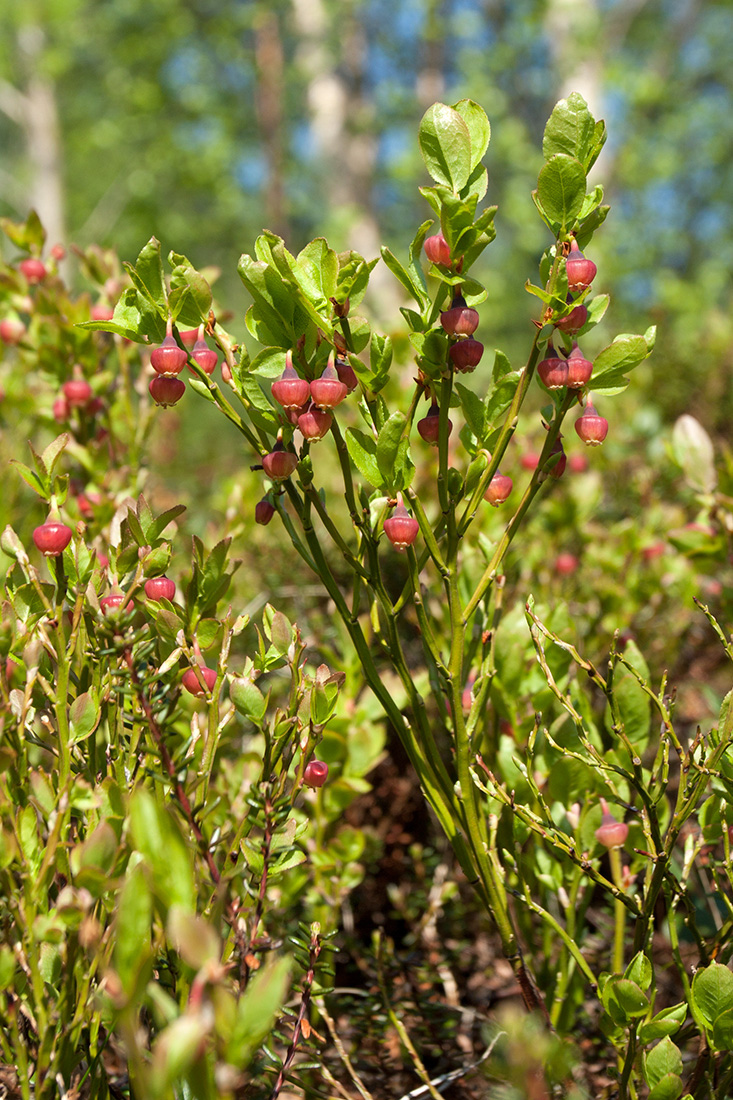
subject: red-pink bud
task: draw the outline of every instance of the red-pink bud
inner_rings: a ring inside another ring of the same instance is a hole
[[[497,472],[492,478],[484,494],[484,499],[494,506],[498,506],[507,500],[512,491],[513,485],[512,478],[497,471]]]
[[[602,444],[607,435],[609,426],[607,420],[599,415],[593,404],[589,401],[581,415],[575,422],[575,429],[581,440],[589,446],[596,446]]]
[[[595,831],[595,837],[600,844],[609,849],[623,846],[628,836],[629,828],[626,824],[615,819],[610,813],[605,799],[601,798],[602,818],[601,826]]]
[[[573,238],[570,244],[570,252],[566,259],[566,270],[568,282],[568,288],[572,291],[580,291],[590,286],[597,272],[597,267],[592,261],[586,258],[580,249],[577,240]]]
[[[441,232],[427,238],[424,243],[424,247],[427,258],[432,263],[438,264],[446,267],[450,267],[452,262],[451,257],[450,248],[444,235]]]
[[[309,786],[315,788],[321,788],[325,783],[328,776],[328,765],[324,762],[319,760],[313,759],[306,766],[303,777],[304,783]]]

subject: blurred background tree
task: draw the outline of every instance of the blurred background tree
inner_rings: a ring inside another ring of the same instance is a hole
[[[653,306],[661,326],[659,350],[647,373],[664,417],[692,408],[712,426],[725,426],[731,413],[729,308],[731,303],[733,124],[728,46],[733,37],[733,9],[723,0],[414,0],[261,0],[223,5],[207,0],[121,0],[105,6],[87,0],[38,0],[5,7],[0,15],[0,142],[3,148],[1,213],[20,218],[34,205],[49,229],[49,241],[112,244],[129,259],[152,233],[200,263],[222,267],[221,298],[241,313],[234,264],[264,224],[285,236],[294,249],[321,232],[335,244],[376,256],[381,238],[399,251],[425,213],[414,185],[424,177],[415,139],[416,122],[431,101],[473,97],[484,105],[492,121],[489,198],[499,203],[499,242],[491,254],[486,334],[511,353],[524,351],[522,318],[532,309],[521,288],[545,239],[527,196],[536,179],[542,126],[555,100],[572,89],[582,92],[597,117],[606,117],[611,137],[597,169],[612,205],[611,221],[596,243],[603,279],[632,330]],[[371,306],[386,313],[394,283],[381,268]]]

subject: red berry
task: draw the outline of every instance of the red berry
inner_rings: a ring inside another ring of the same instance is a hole
[[[592,261],[586,258],[580,249],[577,240],[573,239],[570,244],[570,252],[566,259],[566,270],[568,282],[568,288],[572,291],[580,291],[590,286],[597,272],[597,267]]]
[[[484,498],[494,506],[504,503],[512,492],[513,484],[512,478],[497,471],[497,472],[492,478],[484,494]]]
[[[323,438],[330,429],[334,419],[329,412],[319,409],[311,402],[310,406],[298,416],[298,428],[306,439],[312,443]]]
[[[429,262],[441,265],[445,267],[450,267],[452,262],[451,259],[450,247],[442,232],[425,239],[424,246],[425,252]]]
[[[18,318],[5,318],[0,323],[0,340],[7,345],[17,345],[27,331],[25,326]]]
[[[588,313],[587,307],[581,303],[574,308],[567,316],[555,322],[555,327],[567,334],[573,335],[579,332],[585,325],[587,321]],[[567,302],[572,303],[572,297],[568,295]]]
[[[436,402],[433,402],[425,418],[421,419],[417,424],[418,432],[422,438],[432,446],[437,446],[439,438],[439,408]],[[448,434],[450,437],[453,427],[452,420],[448,419]]]
[[[601,826],[595,831],[595,837],[600,844],[609,849],[623,846],[628,836],[629,828],[624,822],[619,822],[610,814],[606,801],[602,797],[601,804],[603,812]]]
[[[83,377],[76,377],[63,384],[62,389],[69,407],[74,408],[83,408],[87,406],[92,397],[93,392],[89,383]]]
[[[440,318],[441,324],[445,331],[451,335],[472,335],[478,326],[479,320],[479,315],[476,309],[468,307],[462,295],[456,293],[449,310],[441,312]]]
[[[272,384],[271,391],[274,400],[278,402],[285,409],[301,408],[310,398],[310,386],[308,381],[299,377],[293,366],[291,352],[286,352],[286,365],[280,379]]]
[[[384,531],[390,541],[397,550],[402,551],[414,543],[419,529],[419,523],[414,517],[410,516],[405,507],[400,502],[393,512],[384,522]]]
[[[303,777],[304,783],[309,786],[315,788],[321,788],[325,783],[328,776],[328,766],[325,762],[313,759],[306,766]]]
[[[568,387],[572,389],[579,389],[584,387],[590,379],[592,374],[593,366],[592,362],[585,359],[576,342],[574,342],[572,350],[569,355],[567,361],[568,374],[567,383]]]
[[[45,265],[40,259],[34,258],[26,258],[19,263],[19,269],[29,284],[36,284],[43,280],[47,273]]]
[[[71,540],[73,533],[71,528],[61,522],[48,522],[34,529],[33,540],[38,550],[47,556],[60,556]]]
[[[69,416],[69,405],[64,395],[57,397],[52,406],[52,412],[55,420],[59,423],[65,422]]]
[[[544,385],[551,390],[562,388],[567,385],[568,375],[568,366],[566,361],[558,356],[553,345],[549,343],[547,349],[547,356],[538,364],[537,371]]]
[[[255,507],[255,522],[263,526],[268,525],[275,513],[275,509],[269,498],[265,497],[259,501]]]
[[[457,342],[450,347],[449,356],[456,370],[466,373],[472,372],[481,360],[484,349],[484,345],[470,336]]]
[[[148,579],[145,584],[144,589],[147,598],[151,600],[157,601],[164,599],[172,601],[175,594],[175,582],[164,576]]]
[[[57,261],[61,261],[65,258],[66,254],[66,248],[62,244],[58,243],[52,247],[50,251],[53,258]]]
[[[149,391],[156,404],[163,407],[171,406],[177,403],[185,392],[185,383],[176,377],[164,375],[158,375],[149,382]]]
[[[310,394],[314,405],[321,409],[330,410],[342,402],[347,395],[348,391],[347,386],[340,380],[335,366],[328,362],[319,378],[310,382]]]
[[[98,304],[91,308],[90,315],[92,320],[99,321],[107,321],[112,319],[114,315],[114,311],[111,307]]]
[[[583,454],[572,454],[569,459],[569,468],[574,473],[582,473],[588,471],[588,462],[587,457]]]
[[[200,339],[194,344],[192,352],[192,357],[195,361],[207,375],[211,375],[216,367],[218,360],[218,356],[217,352],[209,348],[204,340]]]
[[[104,615],[115,612],[121,609],[126,597],[120,592],[109,594],[99,600],[100,607]],[[123,610],[127,611],[131,610],[133,606],[129,601]]]
[[[296,454],[285,450],[282,444],[279,440],[273,451],[263,457],[262,464],[265,471],[270,480],[275,482],[284,480],[291,476],[299,462]]]
[[[578,558],[570,552],[562,552],[556,558],[554,564],[554,571],[559,575],[563,576],[575,573],[580,563]]]
[[[523,469],[530,470],[535,470],[539,462],[540,456],[537,452],[527,452],[521,456],[520,463]]]
[[[163,375],[176,375],[182,371],[187,362],[187,353],[183,348],[179,347],[172,333],[168,333],[161,344],[151,352],[151,364],[157,373]]]
[[[203,696],[207,691],[212,692],[217,679],[217,674],[216,670],[203,666],[197,666],[198,669],[190,668],[182,675],[182,686],[190,693],[197,696]],[[206,689],[201,684],[198,673],[202,676],[206,686]]]
[[[602,444],[607,435],[609,426],[607,420],[599,415],[593,404],[589,401],[581,415],[575,422],[575,429],[578,435],[586,445],[593,446]]]
[[[200,337],[201,329],[192,329],[190,330],[185,330],[180,332],[180,338],[185,347],[192,349],[195,343]]]
[[[657,541],[644,547],[642,550],[642,556],[645,561],[651,561],[665,553],[666,548],[665,543],[661,541]]]
[[[358,387],[358,378],[352,366],[347,362],[337,358],[335,361],[335,367],[339,380],[346,386],[349,393],[353,392]]]

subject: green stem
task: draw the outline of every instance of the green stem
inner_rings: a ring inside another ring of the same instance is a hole
[[[464,612],[464,623],[467,623],[495,577],[501,563],[531,504],[547,475],[543,468],[558,437],[564,416],[576,397],[573,392],[569,391],[550,426],[538,464],[516,512],[507,526]],[[459,535],[463,532],[459,524]]]
[[[614,900],[614,938],[612,964],[612,973],[617,974],[622,974],[624,969],[624,941],[626,914],[626,906],[617,896]],[[620,848],[614,847],[609,850],[609,857],[613,881],[619,891],[623,891],[623,881]]]

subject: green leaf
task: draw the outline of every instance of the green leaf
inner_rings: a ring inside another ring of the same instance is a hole
[[[651,729],[651,701],[633,673],[622,665],[618,664],[614,673],[613,692],[625,733],[635,750],[641,753],[648,743]],[[650,674],[646,661],[634,641],[630,639],[624,650],[624,657],[648,684]],[[610,709],[607,705],[605,719],[607,728],[612,729],[612,719]]]
[[[266,347],[259,352],[252,361],[250,368],[251,372],[266,378],[279,379],[285,369],[286,359],[286,350],[276,347]]]
[[[406,418],[399,410],[391,415],[381,430],[377,441],[376,456],[378,466],[385,483],[396,492],[406,487],[410,484],[414,470],[409,454],[409,441],[406,430]]]
[[[259,723],[264,717],[266,710],[266,699],[255,683],[249,679],[244,677],[232,680],[229,690],[230,697],[236,709],[254,723]]]
[[[421,120],[418,139],[420,150],[429,173],[436,182],[458,191],[466,184],[472,169],[472,148],[470,132],[467,124],[456,110],[442,103],[436,103],[429,108]]]
[[[575,157],[559,153],[551,157],[541,170],[538,179],[538,198],[544,211],[550,219],[564,229],[572,226],[582,207],[585,198],[586,178],[583,166]]]
[[[167,317],[167,303],[160,242],[153,236],[140,252],[134,267],[129,264],[124,264],[136,288],[155,305],[161,316]]]
[[[0,227],[9,239],[20,249],[39,257],[47,236],[36,211],[31,209],[25,222],[14,222],[8,218],[0,218]]]
[[[170,251],[168,261],[173,269],[171,276],[171,292],[169,298],[169,307],[173,318],[178,320],[179,324],[196,327],[207,318],[212,305],[212,293],[209,283],[201,273],[194,268],[186,258]]]
[[[733,1010],[733,974],[726,966],[713,962],[709,966],[696,970],[691,987],[691,1010],[696,1021],[707,1030],[711,1030],[716,1020],[725,1013]]]
[[[489,120],[483,108],[471,99],[464,99],[453,105],[453,109],[462,117],[468,129],[471,145],[470,164],[471,172],[478,167],[488,148],[491,135],[491,129]]]
[[[376,488],[382,488],[385,483],[378,464],[376,455],[377,445],[374,439],[358,429],[347,428],[345,434],[346,445],[352,461],[361,474]]]
[[[432,224],[432,218],[421,224],[410,245],[408,271],[413,283],[421,290],[424,300],[428,298],[427,286],[421,262],[422,248],[428,231]]]
[[[576,158],[588,171],[595,140],[595,121],[584,99],[579,93],[573,92],[565,99],[560,100],[555,106],[545,127],[542,150],[546,160],[559,153]]]
[[[185,505],[180,504],[173,506],[154,518],[150,524],[145,524],[145,533],[148,543],[154,544],[162,534],[166,527],[187,509]]]
[[[41,460],[49,475],[53,476],[56,465],[60,457],[70,440],[70,435],[67,433],[62,433],[45,448],[41,456]]]
[[[370,365],[374,378],[373,388],[376,392],[383,387],[387,379],[393,356],[393,351],[391,338],[374,332],[370,341]]]
[[[649,1011],[649,1001],[636,983],[624,978],[614,976],[607,981],[603,989],[602,1000],[604,1007],[615,1023],[619,1026],[626,1026],[632,1018],[644,1015]]]
[[[702,493],[713,493],[717,484],[717,476],[715,468],[713,444],[707,432],[696,418],[688,414],[684,414],[676,420],[672,435],[672,446],[675,459],[682,470],[686,482],[694,489]]]
[[[50,492],[50,484],[41,479],[37,473],[15,459],[10,459],[11,464],[13,465],[21,477],[29,486],[35,492],[44,499],[48,499]]]
[[[242,1070],[246,1067],[265,1038],[269,1035],[287,994],[291,965],[290,960],[285,958],[275,959],[271,955],[264,966],[254,975],[238,1002],[236,1017],[226,1048],[226,1061]]]
[[[721,1051],[726,1050],[733,1050],[733,1010],[730,1010],[718,1016],[714,1022],[712,1036],[712,1045],[717,1049]]]
[[[144,856],[152,870],[154,890],[160,902],[167,908],[175,904],[189,911],[195,911],[196,893],[194,884],[192,855],[180,832],[174,817],[159,805],[150,793],[139,787],[132,796],[129,815],[131,833],[135,846]]]
[[[92,868],[101,869],[106,875],[112,868],[118,848],[118,838],[112,826],[106,821],[101,821],[98,825],[82,844],[76,845],[71,852],[70,864],[73,874],[78,878],[85,868]],[[77,881],[77,885],[84,886],[84,881]]]
[[[644,1067],[646,1079],[650,1087],[656,1086],[661,1079],[670,1074],[677,1075],[681,1074],[683,1066],[681,1054],[679,1050],[669,1037],[665,1037],[644,1057]]]
[[[325,238],[319,237],[307,244],[297,256],[295,273],[301,286],[307,295],[315,302],[322,301],[327,309],[329,299],[335,295],[338,275],[338,259],[336,253],[329,247]]]
[[[386,265],[402,285],[421,308],[425,308],[429,300],[422,289],[400,262],[394,255],[388,247],[384,246],[381,249],[381,255]]]
[[[687,1005],[684,1001],[679,1004],[663,1010],[647,1022],[641,1025],[639,1029],[639,1039],[641,1043],[645,1044],[669,1035],[675,1034],[683,1024],[687,1014]]]
[[[126,872],[124,884],[118,896],[116,917],[114,927],[112,962],[128,1000],[132,1001],[137,990],[143,987],[152,968],[151,933],[152,917],[152,898],[143,863],[131,861]]]
[[[648,990],[651,984],[653,975],[651,962],[641,950],[633,958],[624,971],[624,977],[636,983],[644,991]]]
[[[487,408],[478,395],[459,382],[455,382],[455,387],[460,399],[465,418],[469,428],[480,444],[483,440],[486,429],[486,418]]]
[[[641,363],[651,351],[645,337],[638,335],[620,335],[595,358],[591,385],[593,393],[610,395],[621,392],[629,384],[625,375]]]
[[[679,1075],[671,1073],[661,1078],[649,1093],[647,1100],[678,1100],[683,1090],[683,1082]]]
[[[197,914],[172,906],[167,919],[166,930],[175,948],[186,964],[198,971],[210,961],[218,961],[221,954],[221,945],[214,926]]]
[[[204,398],[211,403],[215,405],[217,404],[216,398],[213,389],[214,383],[208,383],[198,378],[193,377],[188,379],[188,385],[200,396]]]
[[[71,744],[76,744],[86,739],[96,728],[101,718],[101,707],[92,693],[86,692],[79,695],[75,700],[70,709],[70,724]]]

